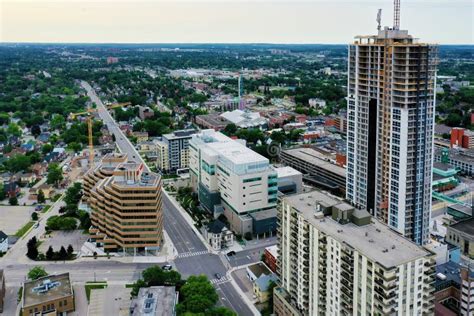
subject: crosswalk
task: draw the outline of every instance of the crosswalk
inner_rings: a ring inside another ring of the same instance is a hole
[[[214,285],[217,285],[228,282],[230,281],[230,277],[226,275],[227,276],[224,276],[219,279],[214,279],[210,280],[210,283]]]
[[[193,252],[189,252],[181,253],[177,255],[177,258],[184,258],[196,256],[207,254],[210,252],[206,250],[205,251]]]

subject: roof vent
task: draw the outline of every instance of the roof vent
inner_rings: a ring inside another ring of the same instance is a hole
[[[374,243],[374,240],[373,239],[369,239],[369,243]]]
[[[388,249],[386,248],[382,250],[383,253],[387,253],[388,251]]]
[[[368,232],[365,232],[365,236],[368,237]]]
[[[380,233],[382,231],[378,228],[375,230]]]
[[[392,245],[391,249],[395,249],[397,247],[394,245]]]
[[[339,233],[342,233],[344,231],[341,229],[336,231]]]

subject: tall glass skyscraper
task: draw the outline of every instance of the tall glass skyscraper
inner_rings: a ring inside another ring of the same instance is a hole
[[[394,229],[419,244],[424,244],[428,240],[431,205],[431,189],[433,154],[433,138],[437,53],[437,46],[420,42],[396,25],[392,28],[379,29],[376,36],[357,36],[353,44],[349,45],[348,56],[348,96],[347,173],[346,196],[353,204],[367,210]]]

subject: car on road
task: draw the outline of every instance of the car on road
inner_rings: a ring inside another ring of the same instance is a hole
[[[168,264],[166,266],[165,264],[162,268],[163,270],[168,271],[172,270],[172,266]]]
[[[216,273],[215,276],[217,280],[218,278],[218,280],[222,278],[222,275],[220,273]]]
[[[227,254],[228,257],[235,255],[237,253],[234,251],[229,251]]]
[[[34,228],[38,228],[39,227],[39,223],[36,223],[34,226]]]

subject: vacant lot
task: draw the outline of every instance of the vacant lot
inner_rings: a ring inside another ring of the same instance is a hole
[[[62,245],[67,249],[68,245],[72,245],[75,252],[79,251],[86,240],[89,236],[82,233],[82,230],[75,230],[73,231],[55,231],[51,232],[51,237],[44,239],[42,239],[42,242],[39,248],[40,251],[44,253],[48,250],[49,246],[53,247],[54,251],[59,251]]]
[[[0,230],[9,235],[13,235],[30,220],[31,214],[34,210],[34,207],[28,206],[0,206]]]

